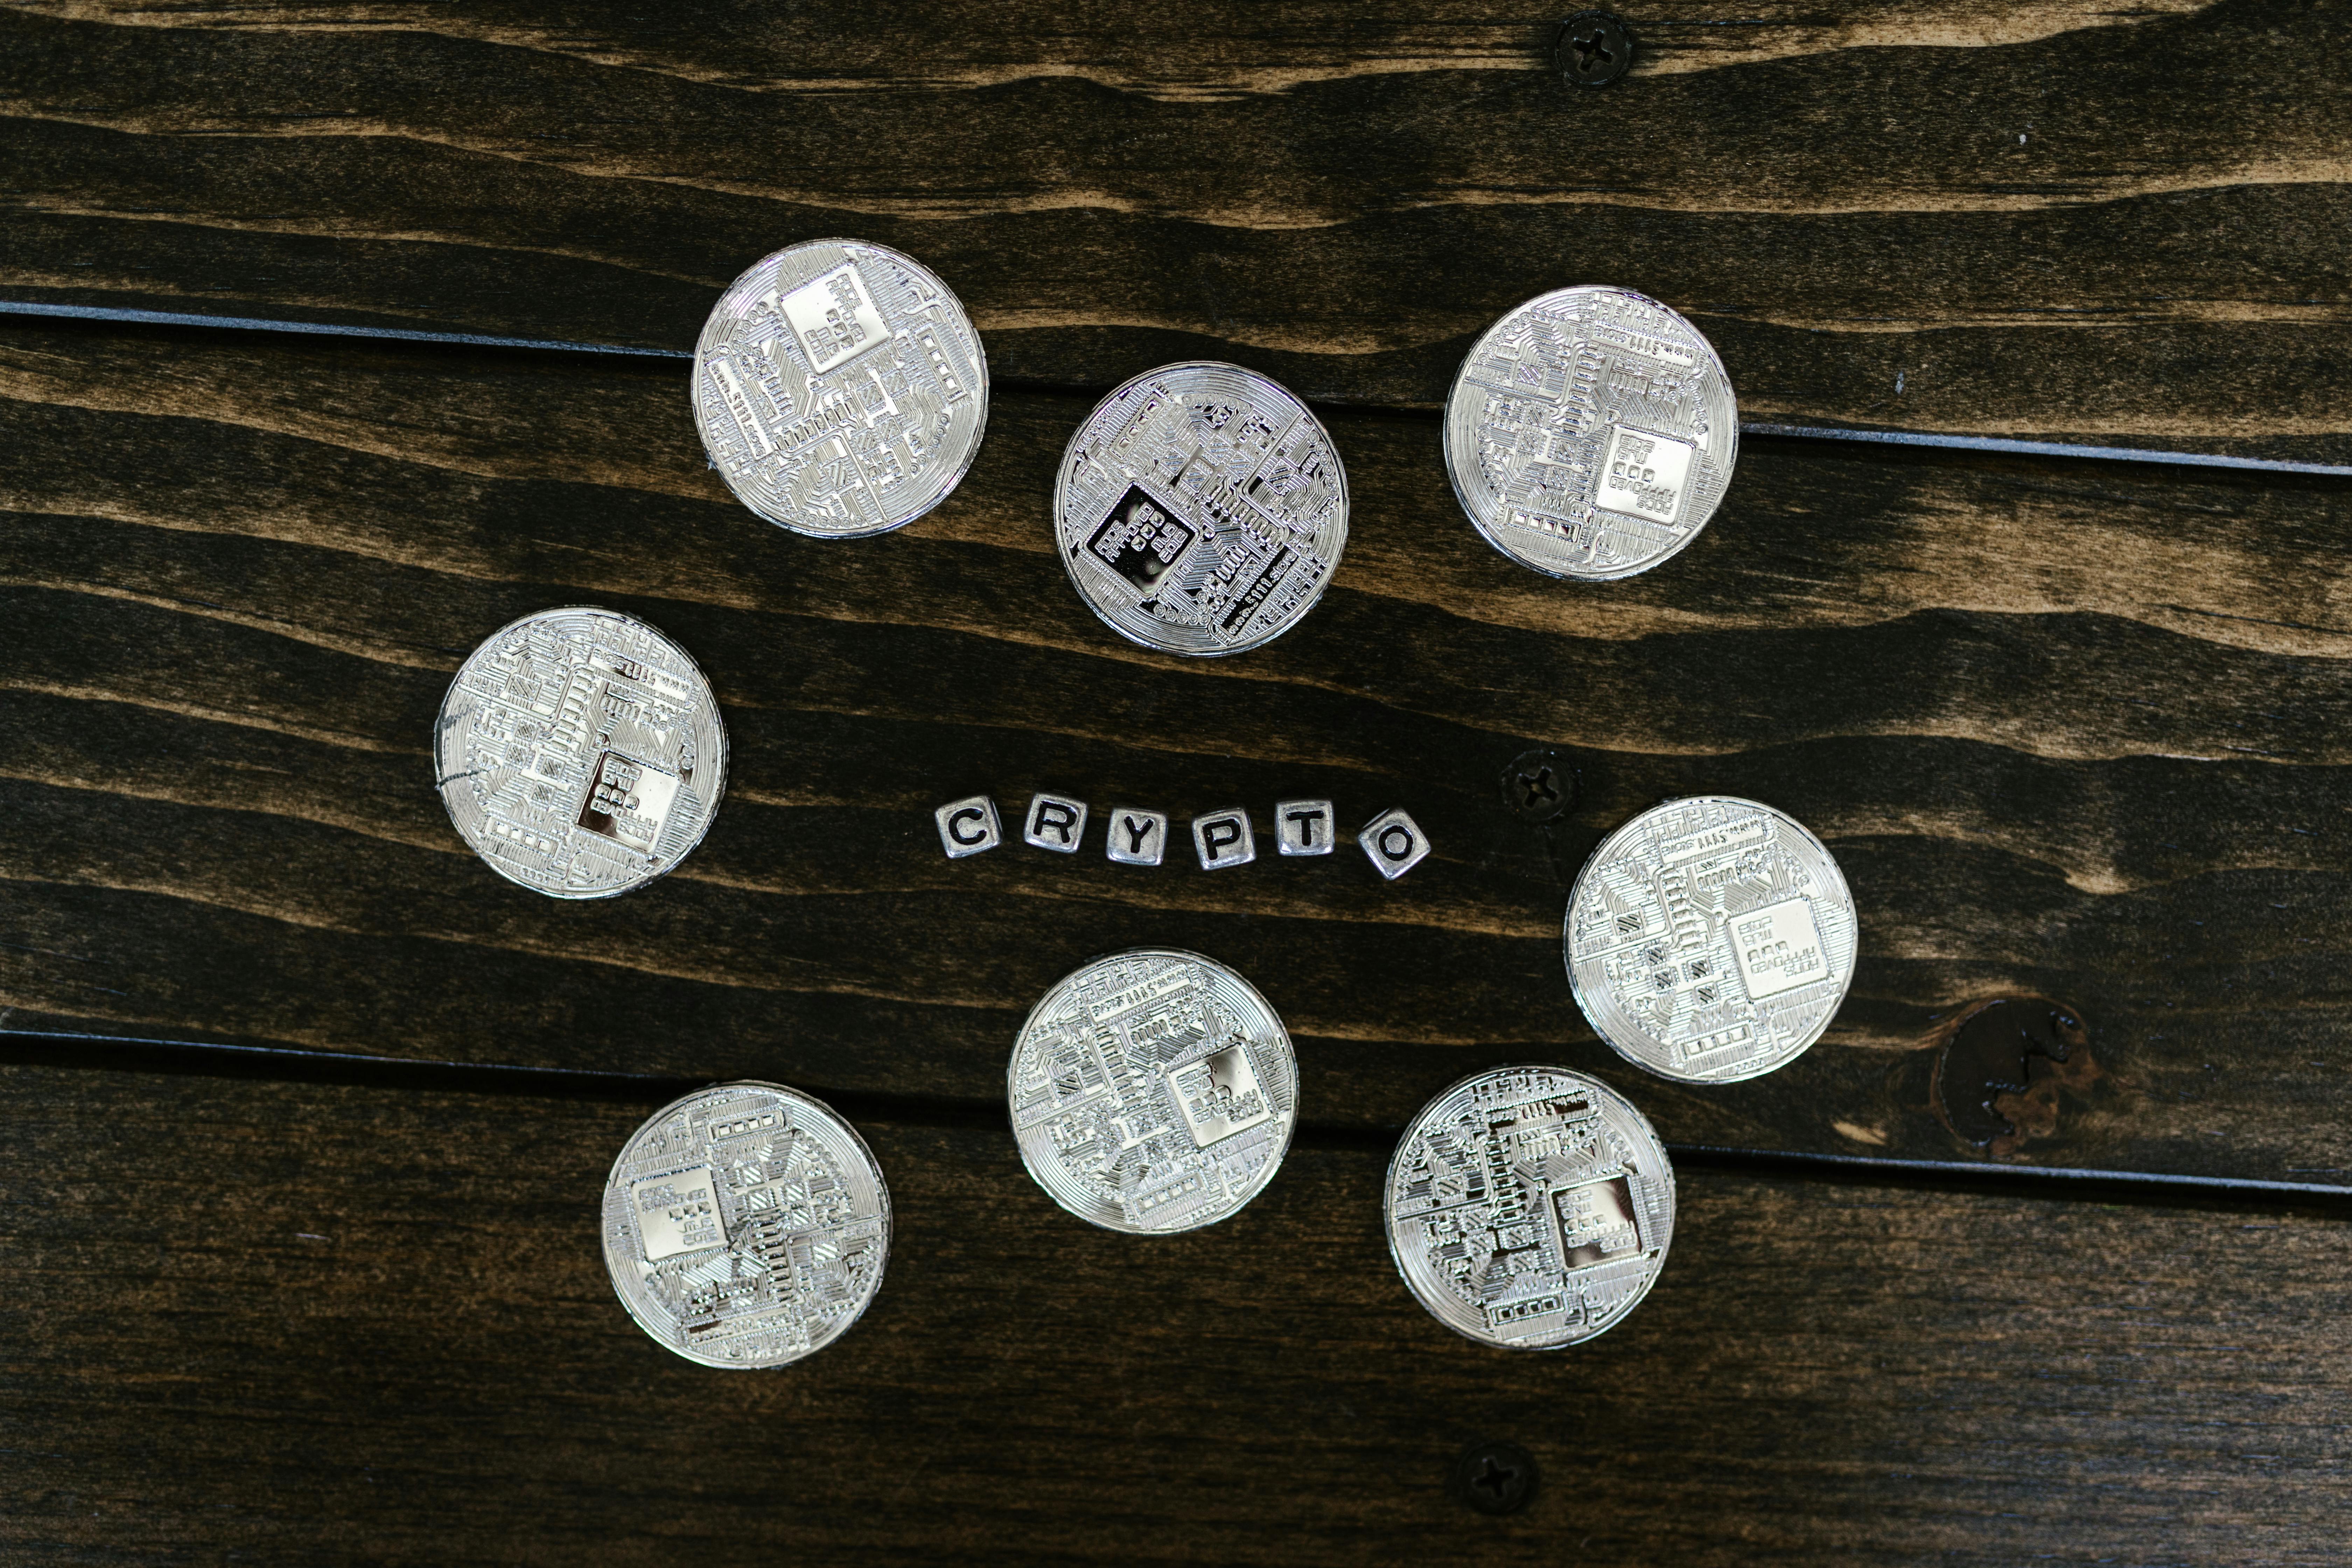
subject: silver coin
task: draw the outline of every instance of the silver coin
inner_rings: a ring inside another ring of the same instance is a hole
[[[1286,1152],[1295,1123],[1297,1075],[1294,1051],[1280,1019],[1260,994],[1234,971],[1198,954],[1173,949],[1139,949],[1096,960],[1058,982],[1034,1007],[1023,1026],[1008,1070],[1008,1099],[1020,1153],[1032,1177],[1065,1209],[1098,1226],[1132,1234],[1166,1234],[1213,1224],[1243,1207],[1269,1183]]]
[[[1475,1341],[1517,1349],[1552,1349],[1590,1340],[1612,1327],[1641,1301],[1664,1265],[1675,1218],[1675,1181],[1667,1154],[1647,1120],[1625,1099],[1594,1079],[1560,1068],[1515,1065],[1473,1075],[1452,1085],[1421,1110],[1401,1142],[1387,1172],[1383,1205],[1391,1256],[1411,1293],[1438,1321]]]
[[[765,519],[803,534],[830,538],[859,537],[902,527],[942,502],[970,469],[985,431],[989,386],[984,350],[959,299],[934,273],[896,249],[837,237],[800,243],[765,258],[735,280],[713,309],[698,344],[691,397],[697,426],[709,457],[740,501]]]
[[[1685,548],[1707,522],[1727,487],[1738,451],[1738,407],[1727,374],[1708,341],[1675,310],[1628,289],[1587,285],[1548,293],[1516,309],[1489,328],[1467,355],[1449,392],[1442,437],[1448,473],[1462,507],[1488,542],[1518,563],[1552,576],[1609,581],[1648,570]]]
[[[1136,377],[1108,395],[1071,438],[1055,481],[1055,517],[1064,563],[1084,603],[1119,635],[1161,651],[1197,656],[1235,654],[1267,643],[1304,618],[1327,588],[1347,541],[1349,505],[1345,473],[1330,437],[1314,414],[1277,383],[1234,364],[1204,362],[1167,365]]]
[[[609,1175],[601,1215],[604,1255],[615,1291],[633,1320],[651,1337],[689,1361],[718,1367],[773,1367],[794,1362],[833,1342],[857,1320],[880,1288],[891,1237],[890,1200],[877,1163],[858,1132],[827,1107],[805,1094],[770,1082],[743,1081],[711,1086],[679,1099],[647,1120],[625,1145]]]
[[[618,612],[572,605],[515,620],[483,642],[464,662],[445,698],[436,729],[436,777],[443,800],[458,835],[494,869],[515,883],[559,898],[587,899],[618,895],[666,873],[701,841],[723,794],[727,757],[725,729],[709,684],[691,658],[653,627]]]
[[[1690,1082],[1727,1083],[1760,1076],[1796,1058],[1819,1038],[1840,1006],[1853,978],[1859,931],[1853,900],[1832,858],[1821,841],[1796,821],[1771,807],[1737,797],[1704,796],[1673,801],[1646,811],[1612,834],[1589,858],[1572,887],[1564,928],[1566,963],[1577,1002],[1600,1036],[1625,1058],[1666,1078]]]

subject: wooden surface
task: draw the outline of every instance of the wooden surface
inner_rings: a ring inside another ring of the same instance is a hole
[[[0,1232],[13,1282],[0,1307],[0,1383],[13,1451],[0,1472],[0,1544],[16,1561],[211,1562],[211,1541],[288,1562],[530,1561],[922,1561],[1332,1563],[2011,1563],[2029,1560],[2325,1563],[2341,1542],[2347,1224],[2291,1211],[2252,1215],[1686,1171],[1672,1259],[1650,1299],[1621,1328],[1574,1352],[1508,1356],[1452,1336],[1403,1295],[1376,1227],[1381,1150],[1305,1144],[1257,1203],[1210,1231],[1142,1243],[1075,1223],[1024,1178],[1004,1131],[866,1121],[900,1218],[877,1303],[835,1348],[781,1373],[718,1374],[667,1355],[619,1311],[597,1256],[594,1195],[611,1152],[651,1106],[16,1068],[0,1070]],[[1446,1473],[1466,1444],[1500,1437],[1534,1454],[1545,1482],[1524,1512],[1485,1519],[1447,1499]]]
[[[1641,66],[1598,94],[1546,77],[1552,14],[1373,5],[900,7],[57,0],[0,5],[0,303],[608,344],[625,356],[0,317],[0,1560],[47,1562],[998,1561],[2331,1563],[2341,1559],[2352,1091],[2346,1073],[2352,484],[2340,478],[1754,437],[1713,526],[1665,568],[1601,588],[1538,581],[1481,543],[1446,490],[1433,412],[1468,339],[1507,305],[1568,281],[1624,282],[1685,309],[1722,348],[1749,421],[2348,461],[2345,11],[2335,0],[1672,5],[1633,14]],[[904,532],[844,545],[794,538],[733,505],[698,455],[677,361],[724,282],[768,249],[839,231],[905,247],[972,305],[998,381],[986,446],[955,497]],[[1319,402],[1349,473],[1352,537],[1330,594],[1296,631],[1245,658],[1191,664],[1129,647],[1081,612],[1047,542],[1053,464],[1098,389],[1157,361],[1202,353],[1247,362]],[[430,788],[429,724],[457,661],[514,616],[586,600],[644,616],[710,670],[730,730],[730,789],[708,841],[671,878],[615,902],[565,907],[500,883],[457,843]],[[594,1194],[626,1131],[690,1083],[757,1074],[833,1098],[873,1142],[897,1200],[898,1239],[876,1307],[837,1347],[779,1374],[720,1375],[670,1359],[626,1321],[595,1255]],[[1013,1029],[1045,986],[1094,952],[1150,941],[1213,952],[1260,985],[1297,1038],[1306,1131],[1263,1198],[1202,1235],[1142,1245],[1064,1216],[1019,1172],[1001,1100]],[[1377,1178],[1404,1118],[1466,1070],[1530,1058],[1596,1071],[1630,1094],[1677,1149],[1683,1217],[1657,1291],[1611,1335],[1559,1355],[1508,1355],[1454,1340],[1410,1302],[1379,1239]],[[1822,1045],[1767,1079],[1702,1091],[1623,1069],[1581,1023],[1559,965],[1565,886],[1600,835],[1664,795],[1750,794],[1819,830],[1858,895],[1864,947],[1853,994]],[[1008,848],[948,863],[930,810],[980,790],[1013,813],[1038,788],[1174,813],[1328,795],[1349,827],[1403,805],[1437,852],[1391,888],[1355,851],[1210,874]],[[1547,1477],[1528,1512],[1489,1520],[1445,1493],[1465,1444],[1522,1444]],[[1527,748],[1552,749],[1579,787],[1561,820],[1530,826],[1506,809],[1500,773]]]
[[[1501,1060],[1557,1058],[1621,1083],[1678,1143],[1922,1159],[1975,1159],[2345,1185],[2352,1117],[2294,1110],[2352,1107],[2333,1045],[2343,1030],[2347,599],[2333,561],[2352,524],[2345,485],[2108,465],[1927,460],[1825,444],[1752,444],[1725,512],[1675,569],[1599,589],[1555,584],[1513,567],[1458,520],[1425,421],[1334,414],[1359,516],[1335,587],[1299,629],[1249,660],[1188,661],[1132,648],[1076,611],[1040,501],[1085,398],[1004,395],[972,478],[944,508],[905,532],[850,547],[797,539],[734,506],[698,456],[677,371],[361,346],[175,341],[163,373],[149,337],[26,328],[0,346],[0,498],[10,510],[5,763],[16,808],[0,996],[17,1026],[614,1072],[773,1077],[816,1089],[994,1100],[1017,1022],[1051,982],[1093,952],[1154,942],[1209,951],[1255,979],[1297,1034],[1311,1121],[1396,1128],[1445,1079]],[[572,906],[514,892],[463,849],[429,786],[430,724],[456,664],[485,632],[536,607],[590,599],[630,610],[681,639],[714,676],[733,745],[730,791],[708,843],[659,888],[615,905]],[[1563,984],[1559,931],[1567,883],[1597,837],[1658,797],[1701,791],[1769,799],[1824,836],[1858,895],[1864,952],[1853,994],[1824,1044],[1762,1082],[1702,1090],[1646,1079],[1595,1043]],[[1349,827],[1402,804],[1433,836],[1434,858],[1391,887],[1356,853],[1202,874],[1180,853],[1155,870],[1012,847],[964,862],[941,857],[931,809],[980,790],[1014,814],[1037,787],[1192,812],[1328,795]],[[2083,1014],[2093,1033],[2063,1075],[2033,1065],[2049,1112],[1994,1150],[1935,1092],[1957,1016],[2001,996],[2043,996]],[[1539,829],[1504,810],[1499,771],[1528,745],[1557,747],[1582,781],[1571,813]]]
[[[2346,256],[2352,124],[2339,0],[2244,0],[2097,9],[2077,0],[1665,5],[1628,14],[1644,44],[1635,75],[1608,90],[1570,92],[1544,68],[1555,15],[1382,5],[1012,5],[978,19],[948,7],[677,5],[155,4],[41,0],[0,9],[0,101],[12,213],[0,298],[687,349],[716,292],[757,255],[793,240],[849,231],[924,258],[970,302],[1000,378],[1101,389],[1150,363],[1201,355],[1244,360],[1315,399],[1435,406],[1474,334],[1522,299],[1572,280],[1628,283],[1689,312],[1722,350],[1748,418],[2352,460],[2352,415],[2334,371],[2352,350]]]

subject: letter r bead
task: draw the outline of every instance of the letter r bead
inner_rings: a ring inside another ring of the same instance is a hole
[[[1028,811],[1024,835],[1024,841],[1033,846],[1060,853],[1075,853],[1080,845],[1089,811],[1087,802],[1040,793],[1034,796]]]

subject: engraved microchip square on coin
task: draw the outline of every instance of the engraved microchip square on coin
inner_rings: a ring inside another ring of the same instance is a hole
[[[1553,1194],[1555,1216],[1559,1227],[1561,1266],[1574,1269],[1641,1252],[1641,1242],[1635,1207],[1626,1178],[1621,1175],[1559,1189]]]
[[[1202,1150],[1272,1118],[1275,1110],[1260,1089],[1244,1047],[1236,1044],[1200,1059],[1169,1069],[1165,1076],[1185,1118],[1194,1146]]]
[[[777,297],[776,307],[793,331],[809,361],[812,374],[823,374],[890,335],[855,263],[845,262]]]
[[[1176,566],[1198,536],[1197,531],[1172,515],[1139,485],[1130,485],[1087,541],[1087,550],[1149,599],[1155,593],[1162,578]]]
[[[1731,918],[1732,950],[1749,998],[1758,1001],[1830,976],[1831,971],[1809,899],[1796,898]]]
[[[727,1240],[717,1204],[715,1177],[708,1166],[641,1179],[630,1184],[631,1205],[637,1216],[643,1254],[648,1263],[724,1245]]]
[[[1695,447],[1692,443],[1621,425],[1612,425],[1595,500],[1597,506],[1670,525],[1676,521]]]
[[[594,781],[577,817],[578,826],[642,853],[654,849],[679,785],[675,774],[610,751],[602,753],[593,776]]]

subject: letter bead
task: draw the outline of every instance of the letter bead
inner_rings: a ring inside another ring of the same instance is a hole
[[[1074,853],[1079,848],[1089,811],[1087,802],[1039,792],[1033,797],[1024,824],[1024,839],[1031,846],[1061,853]]]
[[[1161,863],[1169,818],[1164,813],[1120,806],[1107,812],[1106,854],[1110,861],[1123,864],[1156,866]]]
[[[1204,814],[1192,819],[1192,832],[1201,866],[1206,871],[1247,864],[1255,858],[1255,842],[1246,810],[1237,807]]]
[[[1419,863],[1430,851],[1429,840],[1411,816],[1401,808],[1393,808],[1368,823],[1358,834],[1359,844],[1383,878],[1392,881]]]
[[[983,794],[950,803],[938,809],[935,815],[942,847],[950,860],[976,855],[997,847],[1003,840],[997,809],[992,798]]]
[[[1336,816],[1332,802],[1326,800],[1295,800],[1277,803],[1275,808],[1279,853],[1285,857],[1329,855],[1336,846]]]

